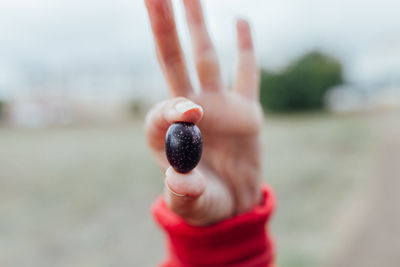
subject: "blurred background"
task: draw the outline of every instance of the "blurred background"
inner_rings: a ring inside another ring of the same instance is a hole
[[[155,56],[154,45],[143,0],[1,0],[0,5],[0,265],[9,267],[34,266],[155,266],[165,255],[162,234],[152,220],[149,210],[151,203],[162,190],[162,174],[149,154],[142,130],[145,113],[152,104],[167,97],[165,84]],[[400,200],[400,41],[400,1],[388,0],[319,1],[315,0],[282,1],[260,0],[203,0],[209,28],[220,58],[225,82],[229,87],[233,78],[236,50],[234,22],[239,17],[249,18],[252,25],[259,62],[262,68],[261,101],[266,114],[263,134],[264,178],[277,192],[279,204],[271,225],[278,247],[278,265],[283,267],[352,266],[379,266],[392,267],[400,265],[400,215],[398,207]],[[181,39],[193,80],[197,85],[181,1],[173,0]]]

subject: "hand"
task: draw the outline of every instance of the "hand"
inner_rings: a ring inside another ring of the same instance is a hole
[[[169,208],[189,223],[195,225],[207,225],[250,210],[260,202],[261,194],[260,182],[261,178],[260,133],[262,122],[262,111],[258,102],[259,90],[259,72],[256,61],[249,26],[245,20],[238,20],[237,27],[239,57],[236,78],[233,89],[229,91],[223,86],[217,57],[206,28],[199,0],[183,0],[192,42],[197,72],[202,90],[198,93],[193,90],[185,64],[184,57],[178,38],[172,7],[170,0],[145,0],[156,44],[157,55],[168,84],[171,98],[156,105],[148,114],[145,128],[149,145],[159,164],[166,173],[166,185],[165,196]],[[164,150],[165,135],[169,126],[176,121],[183,121],[197,123],[203,135],[203,156],[198,166],[187,174],[181,174],[174,171],[167,161]]]

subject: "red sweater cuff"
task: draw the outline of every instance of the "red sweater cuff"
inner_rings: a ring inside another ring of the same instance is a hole
[[[156,220],[165,231],[168,237],[169,256],[163,266],[172,266],[176,267],[183,266],[231,266],[262,267],[272,266],[274,253],[273,245],[271,239],[265,226],[275,206],[275,198],[271,189],[266,185],[262,187],[263,193],[263,199],[262,204],[255,207],[249,212],[225,220],[213,225],[201,227],[189,225],[180,217],[168,209],[163,197],[159,197],[152,206],[152,211]]]

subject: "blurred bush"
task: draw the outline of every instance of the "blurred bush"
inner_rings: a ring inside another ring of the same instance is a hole
[[[327,90],[331,87],[343,83],[342,65],[339,61],[323,53],[317,51],[313,51],[304,55],[300,58],[292,63],[280,72],[271,72],[267,70],[262,70],[261,77],[260,100],[265,111],[276,112],[282,112],[301,111],[322,109],[324,106],[324,96]]]
[[[131,114],[135,118],[140,118],[144,117],[147,112],[149,108],[149,104],[145,100],[141,99],[133,99],[128,102],[129,107],[129,110]]]
[[[0,101],[0,120],[1,122],[4,118],[5,114],[4,115],[5,111],[5,102],[1,100]]]

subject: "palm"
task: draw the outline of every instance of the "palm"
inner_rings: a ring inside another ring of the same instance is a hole
[[[229,170],[237,170],[238,163],[245,169],[249,169],[258,170],[258,162],[259,156],[258,152],[259,142],[258,135],[260,130],[261,112],[258,104],[248,100],[234,93],[224,93],[222,94],[201,94],[193,99],[195,102],[203,106],[205,113],[204,117],[198,124],[203,133],[204,141],[204,155],[202,163],[208,166],[221,178],[231,183],[232,175],[229,175]]]
[[[256,197],[256,193],[261,174],[259,148],[259,137],[261,112],[259,106],[256,102],[251,102],[233,93],[228,93],[221,96],[212,96],[214,101],[218,98],[218,106],[212,104],[212,100],[207,99],[209,95],[204,98],[204,104],[202,104],[202,98],[200,95],[198,103],[204,107],[205,113],[204,118],[199,122],[199,126],[203,133],[204,139],[204,156],[202,162],[205,167],[209,167],[215,174],[230,190],[235,207],[235,212],[242,212],[250,208],[251,196]],[[245,201],[241,201],[245,195],[251,195]],[[220,106],[224,106],[222,111]]]
[[[156,41],[159,60],[170,87],[170,92],[173,97],[183,96],[187,98],[173,98],[158,105],[150,112],[147,120],[146,129],[149,144],[159,164],[165,171],[169,166],[164,151],[164,139],[168,126],[175,121],[187,121],[197,123],[203,135],[203,156],[198,167],[199,173],[206,180],[207,188],[201,195],[197,195],[188,209],[188,202],[175,197],[170,207],[188,221],[197,224],[208,224],[250,209],[256,204],[259,199],[260,188],[259,183],[261,175],[259,145],[259,133],[261,128],[262,114],[258,101],[258,72],[248,25],[246,21],[239,21],[238,26],[239,48],[239,61],[236,81],[232,91],[224,90],[221,80],[218,61],[204,25],[200,4],[198,0],[184,0],[188,21],[194,47],[197,71],[202,89],[200,93],[195,93],[192,89],[177,36],[170,1],[146,0]],[[194,108],[180,114],[176,112],[175,105],[179,102],[190,102],[190,100],[200,106],[204,110]],[[195,190],[183,180],[175,186],[181,188],[181,192]]]
[[[251,101],[233,92],[227,92],[223,93],[202,93],[192,95],[191,99],[196,103],[203,107],[205,116],[198,124],[203,136],[203,155],[199,168],[204,172],[208,172],[207,179],[217,179],[222,183],[218,183],[219,186],[223,186],[230,197],[220,194],[212,197],[214,198],[213,202],[228,201],[233,201],[228,205],[234,207],[234,211],[226,209],[226,213],[219,216],[224,217],[233,212],[241,212],[248,209],[251,201],[252,196],[257,197],[255,193],[257,189],[261,174],[259,148],[259,136],[262,115],[261,110],[257,102]],[[164,140],[159,138],[160,135],[166,135],[164,130],[161,134],[154,135],[156,139],[149,143],[157,144],[151,148],[164,169],[168,165],[164,151]],[[244,195],[250,195],[244,202],[239,200]]]

